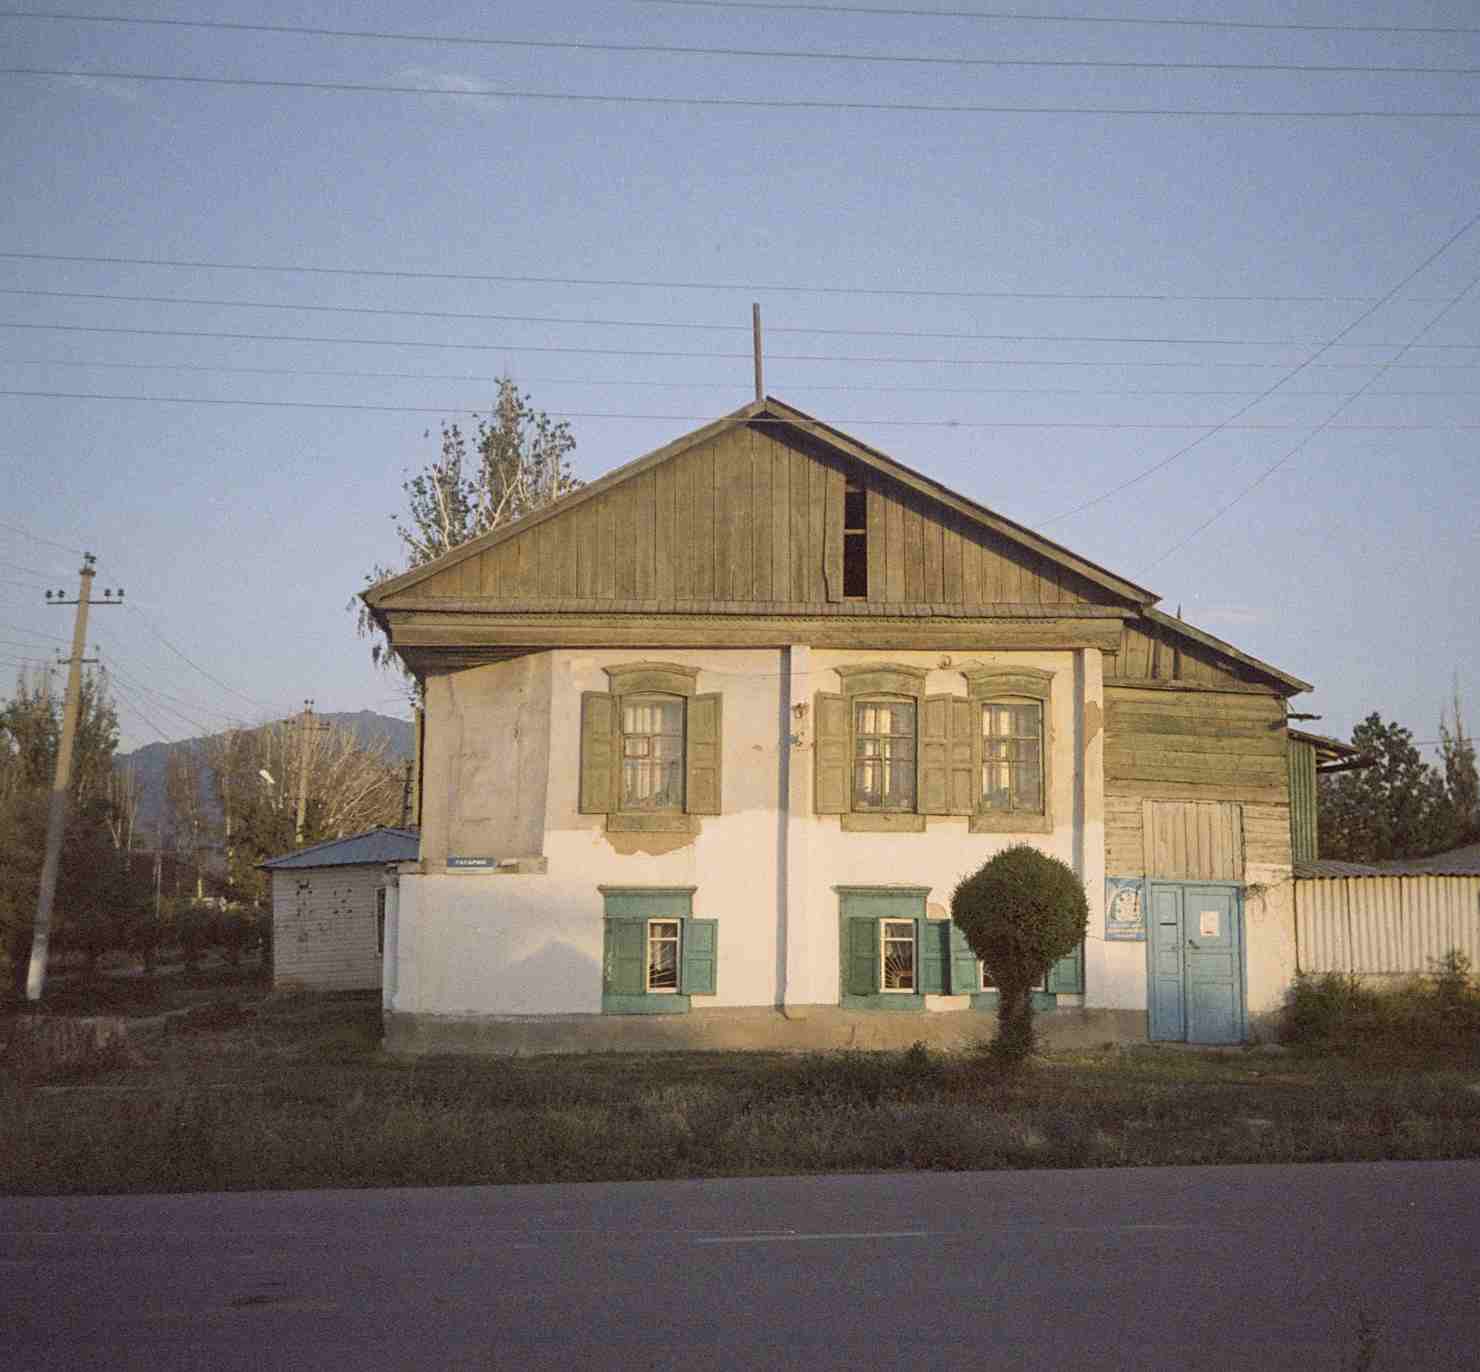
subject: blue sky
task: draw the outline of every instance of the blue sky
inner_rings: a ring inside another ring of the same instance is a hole
[[[1340,737],[1374,708],[1432,740],[1455,675],[1474,724],[1479,644],[1480,223],[1480,95],[1480,25],[1466,4],[1256,3],[1021,0],[1014,14],[1082,16],[1076,23],[895,14],[663,3],[411,7],[385,3],[160,6],[139,1],[86,13],[512,40],[949,59],[906,62],[518,47],[0,17],[5,66],[87,76],[0,75],[0,137],[10,197],[0,235],[0,672],[61,645],[71,620],[41,603],[43,586],[74,587],[82,547],[136,608],[95,612],[93,640],[117,675],[126,747],[286,713],[311,696],[322,710],[400,710],[396,679],[373,669],[345,606],[371,565],[397,557],[391,521],[405,476],[434,455],[437,423],[485,407],[504,372],[575,430],[577,473],[590,478],[750,398],[749,303],[764,310],[768,390],[1159,593],[1192,622],[1318,686],[1294,703]],[[404,87],[399,93],[129,80],[97,73]],[[1351,26],[1464,29],[1464,33],[1356,32]]]

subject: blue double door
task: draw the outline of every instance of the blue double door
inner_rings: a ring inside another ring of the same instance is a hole
[[[1243,936],[1242,888],[1234,884],[1163,882],[1149,882],[1148,980],[1149,1035],[1152,1040],[1210,1044],[1242,1043],[1247,1033]]]

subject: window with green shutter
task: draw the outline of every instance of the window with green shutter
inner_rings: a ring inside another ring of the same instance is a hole
[[[715,995],[717,983],[717,919],[694,918],[692,910],[693,887],[599,887],[605,902],[602,999],[604,1014],[649,1014],[686,1013],[691,1007],[691,997]]]
[[[582,692],[579,812],[606,815],[609,831],[689,832],[695,829],[694,816],[721,813],[722,701],[720,694],[701,694],[694,690],[698,669],[670,663],[642,662],[605,669],[612,689],[607,692]]]
[[[944,993],[948,983],[949,921],[927,919],[924,907],[929,887],[837,887],[840,900],[839,940],[840,954],[839,1004],[848,1009],[923,1010],[925,995]]]

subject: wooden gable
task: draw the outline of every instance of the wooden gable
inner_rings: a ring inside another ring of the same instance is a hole
[[[379,610],[452,608],[493,612],[555,610],[720,613],[989,616],[1010,610],[1047,615],[1121,613],[1154,599],[1147,593],[777,402],[768,400],[638,461],[547,508],[372,591],[366,597]],[[845,586],[845,514],[855,510],[854,554],[866,561],[861,592],[856,576]]]

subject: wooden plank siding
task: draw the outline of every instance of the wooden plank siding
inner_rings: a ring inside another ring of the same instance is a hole
[[[1275,695],[1213,690],[1181,691],[1117,685],[1106,681],[1105,795],[1107,872],[1112,875],[1150,875],[1174,879],[1242,880],[1248,865],[1289,866],[1291,850],[1286,728],[1282,701]],[[1237,843],[1234,825],[1242,826],[1242,841]]]
[[[1104,669],[1105,679],[1178,681],[1201,686],[1266,684],[1259,675],[1246,666],[1223,656],[1210,648],[1177,634],[1172,628],[1141,619],[1127,620],[1123,628],[1120,652],[1106,655]]]
[[[422,581],[412,594],[416,600],[449,599],[558,604],[563,601],[677,606],[692,602],[858,613],[843,605],[843,532],[845,483],[857,482],[865,492],[867,590],[859,599],[880,611],[891,605],[910,615],[946,611],[992,613],[995,608],[1091,605],[1128,608],[1103,589],[1058,564],[804,435],[769,427],[738,425]],[[1149,676],[1149,637],[1127,629],[1119,653],[1107,656],[1107,668]]]

